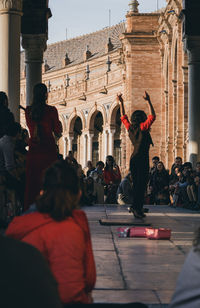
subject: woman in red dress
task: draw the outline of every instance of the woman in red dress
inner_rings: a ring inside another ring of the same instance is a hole
[[[53,162],[57,160],[58,155],[56,146],[55,137],[60,137],[62,133],[62,126],[60,121],[59,121],[57,109],[52,106],[48,106],[46,103],[48,97],[48,93],[47,88],[45,84],[40,83],[40,84],[35,85],[33,92],[33,100],[32,105],[26,108],[25,113],[26,121],[29,131],[30,135],[29,144],[29,150],[27,155],[26,172],[26,186],[25,195],[24,210],[27,210],[34,201],[39,194],[41,189],[42,179],[43,174],[46,168],[48,168]]]

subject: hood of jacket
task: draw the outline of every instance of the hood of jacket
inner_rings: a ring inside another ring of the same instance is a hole
[[[15,217],[9,225],[6,231],[6,235],[16,239],[21,240],[30,233],[39,228],[47,224],[54,222],[54,220],[47,214],[42,214],[38,212],[34,212],[23,216],[19,216]]]

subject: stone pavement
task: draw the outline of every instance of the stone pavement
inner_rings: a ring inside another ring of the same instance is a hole
[[[177,278],[187,254],[192,245],[193,236],[196,229],[200,224],[200,212],[195,212],[180,208],[175,209],[168,206],[147,206],[150,210],[144,222],[152,223],[152,227],[159,227],[170,228],[172,232],[171,240],[149,240],[145,238],[118,238],[117,233],[118,226],[108,226],[100,225],[99,219],[104,218],[110,218],[114,219],[125,218],[130,218],[134,220],[133,215],[129,213],[126,206],[112,205],[96,205],[83,208],[87,215],[89,222],[97,271],[97,281],[93,295],[95,303],[122,303],[141,302],[146,304],[150,307],[167,307],[175,288]]]

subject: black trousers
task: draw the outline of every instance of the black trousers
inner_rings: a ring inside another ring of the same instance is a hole
[[[130,162],[130,171],[132,176],[133,184],[133,203],[132,207],[138,212],[142,212],[144,202],[144,198],[148,181],[149,177],[149,159],[148,155],[143,157],[138,155],[139,156],[132,156]]]

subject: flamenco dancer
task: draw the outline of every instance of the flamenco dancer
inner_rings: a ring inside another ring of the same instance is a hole
[[[124,125],[128,131],[130,139],[134,147],[133,152],[130,159],[130,171],[132,176],[133,182],[133,203],[130,208],[130,212],[134,214],[135,218],[139,218],[140,219],[146,216],[143,209],[144,199],[145,192],[148,181],[149,173],[149,153],[150,145],[153,144],[152,139],[150,133],[150,128],[156,117],[155,111],[151,102],[149,94],[145,90],[145,96],[143,96],[144,100],[147,101],[149,108],[149,113],[148,118],[144,111],[140,110],[134,111],[131,117],[131,124],[129,121],[127,116],[125,112],[124,103],[121,92],[117,96],[117,100],[120,104],[121,120]]]

